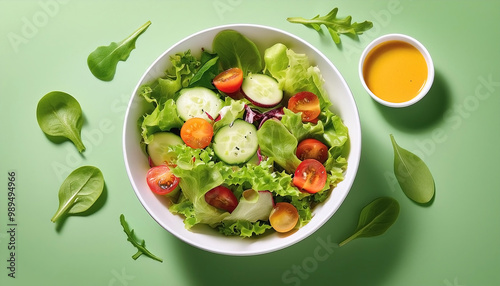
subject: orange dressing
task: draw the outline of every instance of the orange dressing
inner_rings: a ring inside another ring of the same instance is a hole
[[[397,103],[409,101],[418,94],[425,84],[428,74],[428,70],[426,62],[422,54],[415,47],[408,43],[401,41],[388,41],[377,46],[371,51],[367,55],[364,62],[363,74],[366,84],[373,94],[382,99],[389,102]]]

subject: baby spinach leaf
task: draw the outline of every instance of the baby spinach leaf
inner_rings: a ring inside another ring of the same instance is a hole
[[[433,198],[435,191],[435,185],[433,177],[427,166],[419,157],[407,150],[399,146],[396,142],[392,133],[390,136],[394,151],[394,172],[399,184],[403,191],[409,198],[418,203],[428,203]]]
[[[50,136],[59,137],[64,137],[72,141],[75,145],[80,153],[84,151],[85,147],[81,139],[81,130],[83,122],[82,117],[82,110],[77,100],[69,94],[58,91],[53,91],[42,97],[38,103],[36,112],[38,124],[44,133]]]
[[[116,68],[119,61],[126,61],[128,58],[132,50],[135,49],[135,45],[136,41],[141,34],[144,33],[151,23],[152,22],[148,21],[128,37],[119,42],[112,42],[107,46],[101,46],[88,55],[87,62],[88,66],[93,75],[97,78],[104,81],[110,81],[113,79],[116,72]]]
[[[362,209],[359,219],[358,225],[353,235],[352,235],[340,243],[339,246],[343,246],[354,239],[361,237],[371,237],[383,234],[397,219],[400,209],[399,204],[395,199],[388,197],[381,197],[376,199]]]
[[[139,240],[135,235],[134,230],[131,230],[128,225],[123,214],[121,214],[120,217],[120,222],[123,228],[123,229],[127,236],[127,240],[133,244],[133,246],[137,248],[139,250],[131,257],[135,260],[140,256],[143,254],[151,258],[160,262],[164,261],[160,258],[154,255],[148,250],[146,249],[145,242],[144,240]]]
[[[302,24],[319,32],[321,31],[321,25],[324,25],[327,29],[331,37],[336,44],[340,44],[340,34],[347,34],[356,35],[361,34],[366,31],[372,28],[373,26],[372,22],[368,21],[365,21],[361,23],[356,23],[358,22],[351,23],[352,17],[348,16],[342,19],[337,19],[338,8],[335,8],[326,15],[324,16],[316,16],[311,19],[307,19],[300,17],[290,17],[286,19],[290,22]]]
[[[80,213],[90,208],[102,193],[104,186],[104,179],[101,171],[97,168],[93,166],[82,166],[71,173],[62,184],[59,191],[59,208],[50,221],[55,222],[64,214],[67,213],[69,214]]]
[[[262,59],[259,51],[256,45],[248,38],[236,31],[232,30],[225,30],[218,33],[214,38],[212,46],[214,51],[219,57],[219,59],[222,69],[227,70],[227,69],[237,67],[242,69],[244,75],[246,76],[248,72],[257,73],[262,71]]]

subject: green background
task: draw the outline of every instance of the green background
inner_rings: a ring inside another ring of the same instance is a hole
[[[500,197],[498,178],[500,155],[500,45],[498,24],[500,1],[249,1],[233,0],[189,1],[41,1],[0,1],[0,138],[1,142],[0,235],[0,285],[428,285],[445,286],[500,285]],[[253,257],[231,257],[205,252],[178,240],[152,220],[134,194],[127,176],[122,155],[122,126],[126,107],[134,87],[150,63],[174,43],[199,30],[229,23],[253,23],[271,26],[293,33],[314,45],[334,63],[346,79],[356,99],[361,119],[363,143],[359,172],[350,193],[337,213],[318,231],[298,244],[277,252]],[[421,41],[433,57],[436,73],[434,85],[425,99],[412,107],[401,109],[386,108],[373,101],[363,89],[358,77],[358,61],[363,49],[372,39],[387,33],[405,33]],[[44,135],[37,124],[35,113],[37,102],[44,94],[58,89],[71,94],[81,103],[85,118],[82,135],[88,149],[81,156],[70,142],[54,143]],[[64,178],[74,169],[83,165],[93,165],[102,169],[106,182],[104,195],[90,212],[70,217],[57,225],[49,221],[58,206],[57,192]],[[405,196],[395,181],[392,170],[393,152],[389,137],[392,132],[400,145],[424,158],[434,176],[436,187],[436,198],[427,206],[416,205]],[[400,202],[401,213],[396,223],[383,236],[358,239],[341,248],[323,248],[324,244],[341,241],[355,229],[360,209],[378,196],[392,196]],[[103,82],[93,77],[86,65],[86,56],[98,46],[123,39],[148,20],[153,23],[140,38],[129,59],[120,63],[113,82]],[[322,35],[301,25],[287,22],[286,17],[323,15],[339,6],[339,16],[353,15],[353,21],[371,20],[375,27],[357,39],[341,35],[342,45],[336,46],[326,32]],[[9,171],[16,171],[16,279],[8,277],[7,181]],[[127,240],[119,222],[121,212],[152,252],[165,260],[161,263],[143,256],[136,260],[131,259],[136,250]]]

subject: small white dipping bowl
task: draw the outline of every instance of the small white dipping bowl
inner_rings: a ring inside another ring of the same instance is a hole
[[[285,248],[298,242],[312,234],[332,217],[347,196],[355,178],[359,163],[361,151],[361,135],[359,115],[352,93],[342,76],[332,63],[318,50],[303,40],[291,34],[274,28],[248,24],[236,24],[216,27],[204,30],[189,36],[169,48],[153,62],[141,78],[132,94],[126,113],[123,131],[123,150],[126,169],[132,186],[139,200],[150,215],[164,228],[175,236],[189,244],[204,250],[220,254],[240,256],[263,254]],[[164,75],[164,72],[170,64],[169,57],[175,54],[190,49],[195,56],[203,48],[211,51],[213,37],[221,30],[232,29],[237,31],[254,41],[261,51],[262,56],[265,49],[279,42],[299,53],[307,54],[312,64],[318,66],[325,80],[324,86],[333,104],[332,111],[339,115],[349,129],[348,165],[344,180],[340,182],[326,201],[314,208],[312,220],[306,225],[293,233],[287,234],[272,233],[252,238],[231,237],[225,236],[207,226],[195,226],[190,231],[186,229],[181,216],[170,213],[163,198],[152,193],[146,183],[146,174],[149,168],[148,160],[140,145],[141,136],[137,124],[137,119],[145,112],[143,100],[139,98],[138,90],[140,86]]]
[[[386,34],[374,40],[364,49],[359,62],[359,76],[362,84],[365,89],[372,98],[381,104],[391,107],[397,108],[410,106],[422,99],[428,92],[433,84],[434,76],[434,67],[432,59],[426,48],[417,40],[409,36],[402,34]],[[402,41],[410,44],[416,48],[423,56],[427,65],[427,79],[424,85],[416,96],[409,100],[408,101],[396,103],[387,101],[382,99],[372,92],[365,81],[364,72],[364,66],[367,55],[375,48],[379,45],[391,41]]]

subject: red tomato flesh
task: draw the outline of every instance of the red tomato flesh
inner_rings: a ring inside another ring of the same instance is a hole
[[[181,128],[180,135],[185,144],[193,148],[198,149],[202,149],[208,146],[212,140],[213,134],[213,128],[211,124],[206,120],[202,118],[191,118],[185,122]]]
[[[226,70],[221,73],[214,78],[213,83],[216,88],[221,91],[225,93],[231,93],[229,94],[235,93],[239,90],[242,84],[243,80],[243,71],[239,68],[233,68]]]
[[[205,201],[210,205],[215,207],[232,213],[237,206],[238,205],[238,201],[236,197],[230,189],[226,187],[222,186],[218,186],[205,193]]]
[[[314,159],[306,159],[300,163],[296,170],[294,174],[293,183],[296,187],[304,191],[311,193],[316,193],[320,191],[325,187],[327,176],[326,170],[324,166],[318,161]]]
[[[150,168],[148,172],[146,177],[147,183],[152,192],[161,195],[165,195],[175,190],[179,183],[180,179],[173,174],[168,166],[164,165],[161,165]]]
[[[296,156],[301,160],[310,159],[314,159],[318,160],[322,165],[328,158],[328,147],[320,141],[315,139],[310,138],[302,141],[298,144],[296,152]]]
[[[315,122],[321,111],[320,104],[318,96],[311,92],[304,91],[296,94],[289,99],[288,104],[288,109],[296,113],[302,112],[302,122]]]

